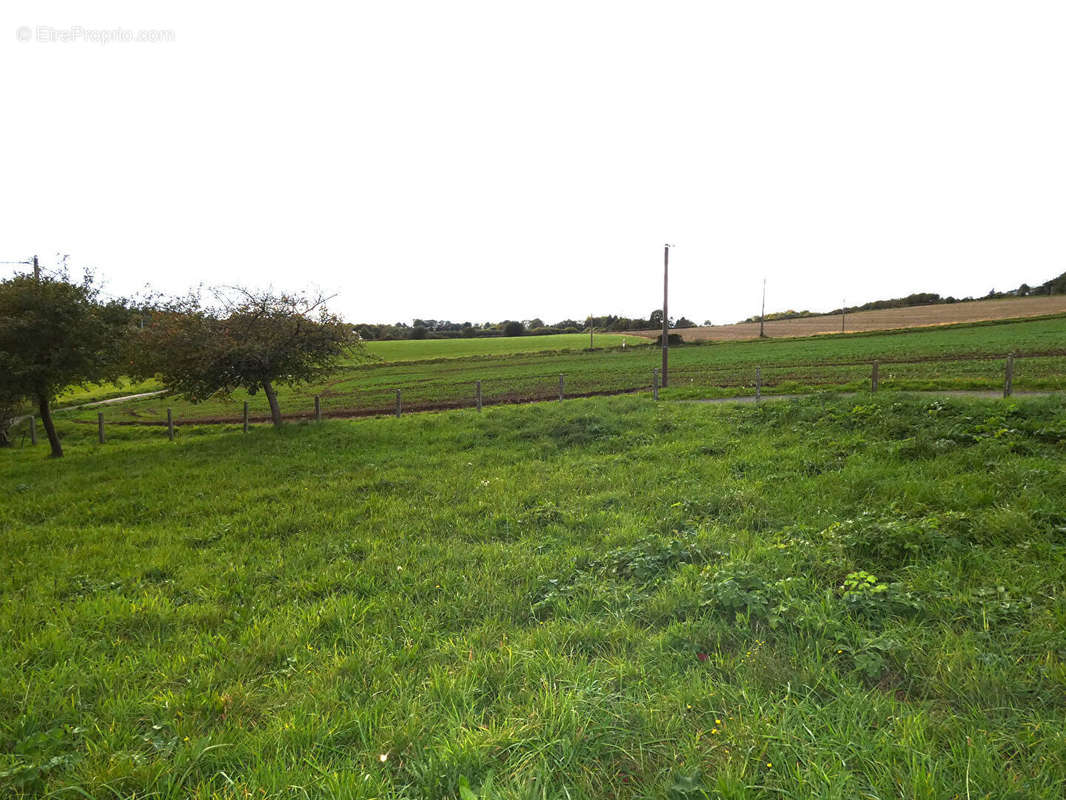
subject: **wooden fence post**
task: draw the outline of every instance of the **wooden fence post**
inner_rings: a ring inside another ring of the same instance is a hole
[[[1005,370],[1004,398],[1011,396],[1013,391],[1014,359],[1014,354],[1010,353],[1007,358]]]
[[[759,403],[761,399],[761,387],[762,383],[761,372],[761,367],[756,367],[755,397],[755,402]]]
[[[879,363],[876,359],[872,364],[871,381],[871,392],[877,392],[879,388]]]
[[[105,443],[105,437],[104,416],[103,412],[98,412],[98,439],[100,444]]]
[[[564,375],[560,373],[559,378],[559,383],[558,398],[561,402],[564,398]]]
[[[653,385],[652,383],[653,391],[653,399],[658,402],[659,398],[659,368],[653,368]]]
[[[29,425],[30,441],[32,446],[37,446],[37,439],[35,419],[34,415],[29,415]]]
[[[482,389],[481,382],[479,379],[476,383],[476,403],[477,411],[481,413],[482,407]]]
[[[317,394],[314,397],[314,413],[316,422],[321,422],[322,420],[320,398]]]
[[[174,441],[174,428],[173,417],[171,408],[167,408],[167,419],[168,437],[170,441]]]
[[[402,415],[402,405],[401,390],[397,388],[396,392],[396,396],[395,415],[398,418]]]
[[[243,408],[243,432],[248,434],[249,428],[249,412],[248,401],[244,401]]]

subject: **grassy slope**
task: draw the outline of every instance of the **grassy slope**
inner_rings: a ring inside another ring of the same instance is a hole
[[[768,393],[829,387],[855,390],[867,384],[872,359],[885,361],[881,376],[884,388],[994,389],[1001,386],[1004,354],[1014,350],[1026,356],[1018,362],[1015,384],[1019,390],[1063,388],[1066,383],[1066,355],[1040,355],[1066,351],[1066,317],[1051,319],[902,332],[757,341],[680,347],[671,352],[672,396],[713,396],[750,392],[756,364],[761,366]],[[652,370],[659,362],[659,352],[654,347],[555,354],[512,354],[346,367],[319,385],[279,389],[283,413],[310,414],[313,396],[320,393],[326,414],[355,410],[390,410],[398,387],[408,408],[437,403],[473,403],[474,381],[481,380],[487,402],[519,398],[549,398],[556,395],[559,373],[565,373],[568,392],[583,393],[648,389]],[[249,399],[253,416],[267,417],[266,401],[261,394],[248,398],[241,392],[230,401],[212,400],[195,407],[175,399],[146,399],[106,409],[107,418],[158,422],[165,419],[166,407],[173,406],[178,419],[238,418],[243,400]],[[95,420],[96,410],[86,410],[79,415],[87,421]],[[975,355],[988,357],[984,361],[965,360]],[[411,347],[417,342],[395,343]]]
[[[138,428],[121,429],[104,448],[90,442],[91,430],[69,430],[71,455],[56,463],[20,450],[0,456],[0,793],[16,797],[76,786],[88,797],[124,797],[154,791],[170,797],[455,797],[461,776],[477,787],[493,774],[493,797],[729,797],[1061,797],[1066,787],[1066,598],[1066,405],[1061,399],[1005,403],[918,401],[887,394],[863,401],[721,408],[620,398],[289,427],[283,430],[185,429],[173,446]],[[861,570],[876,576],[874,584],[844,593],[845,578]]]

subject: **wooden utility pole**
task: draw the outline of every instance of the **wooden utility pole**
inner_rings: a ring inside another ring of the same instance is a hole
[[[662,314],[663,312],[662,327],[662,356],[661,379],[661,387],[666,388],[668,384],[669,323],[668,316],[668,265],[670,244],[664,245],[664,292]]]
[[[764,327],[765,310],[766,288],[766,278],[764,277],[763,285],[762,300],[760,316],[760,329],[759,338],[765,338]]]
[[[33,257],[33,262],[34,276],[35,282],[40,283],[40,268],[37,254],[35,255]]]

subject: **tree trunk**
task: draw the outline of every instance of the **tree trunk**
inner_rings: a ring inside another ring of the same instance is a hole
[[[48,438],[51,448],[51,457],[58,458],[63,456],[63,450],[58,436],[56,432],[49,405],[49,400],[46,394],[40,392],[37,396],[38,407],[42,423]]]
[[[279,429],[282,425],[282,419],[275,391],[272,384],[268,379],[263,382],[263,388],[269,403],[273,425]]]

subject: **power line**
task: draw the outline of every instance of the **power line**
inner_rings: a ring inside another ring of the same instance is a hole
[[[760,327],[759,338],[765,338],[764,328],[765,310],[766,288],[767,280],[764,276],[760,320]]]

